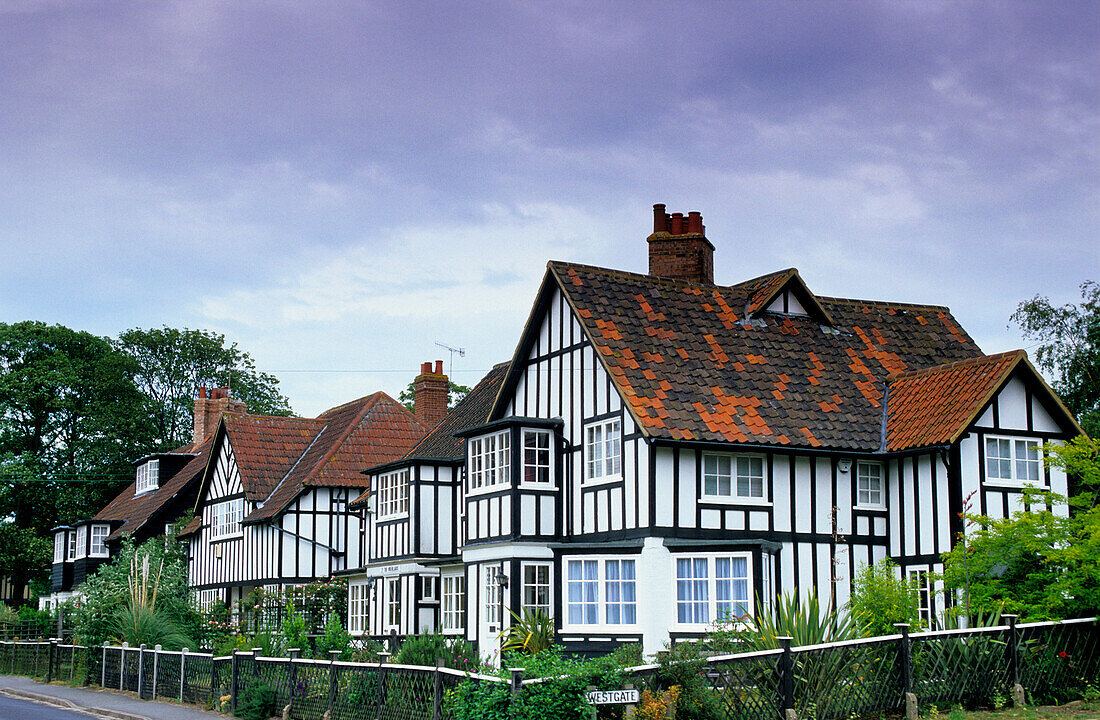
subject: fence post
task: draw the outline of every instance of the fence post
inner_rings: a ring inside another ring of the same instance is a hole
[[[152,699],[155,701],[157,694],[159,663],[159,655],[162,649],[162,645],[158,643],[154,647],[152,687]]]
[[[780,687],[783,700],[784,717],[788,720],[793,720],[796,716],[794,692],[794,666],[791,646],[792,638],[788,636],[781,636],[776,638],[780,642],[783,653],[780,659]]]
[[[101,668],[101,679],[100,688],[105,687],[106,661],[107,649],[108,643],[104,641],[103,646]]]
[[[380,717],[385,695],[385,678],[386,676],[385,665],[391,653],[384,651],[378,653],[379,670],[378,691],[376,702],[377,715]]]
[[[189,649],[185,647],[181,650],[180,667],[179,702],[183,703],[186,671],[186,657]],[[213,673],[213,657],[212,659],[212,675]]]
[[[143,698],[144,682],[144,674],[145,656],[147,648],[146,644],[142,643],[139,648],[139,654],[137,674],[137,693],[139,698]]]
[[[326,706],[326,716],[330,718],[333,707],[337,688],[337,671],[336,662],[342,651],[337,650],[328,650],[330,658],[329,688]]]
[[[45,679],[46,683],[50,683],[53,678],[53,673],[56,651],[57,640],[53,639],[49,642],[48,655],[48,664]]]
[[[126,650],[129,646],[128,642],[123,642],[121,646],[120,655],[120,670],[119,689],[121,692],[124,688],[125,668],[125,654]]]
[[[524,672],[524,668],[520,667],[508,669],[510,674],[509,687],[513,696],[517,696],[521,692]]]
[[[902,698],[905,711],[905,715],[908,720],[916,720],[919,710],[916,696],[913,690],[913,677],[912,642],[909,636],[910,632],[910,627],[908,623],[894,623],[894,627],[901,635],[898,644],[898,661],[901,666],[900,671],[903,694]]]
[[[1019,656],[1019,635],[1017,627],[1018,614],[1005,614],[1001,617],[1008,620],[1009,628],[1009,634],[1007,646],[1009,675],[1012,681],[1012,697],[1014,706],[1023,707],[1026,703],[1026,693],[1020,681]]]
[[[230,705],[231,712],[236,710],[237,706],[237,701],[239,678],[238,652],[235,648],[232,652],[231,661]]]
[[[441,658],[437,658],[435,664],[435,669],[433,672],[433,707],[432,720],[442,720],[442,704],[443,688],[442,675],[439,669],[444,666],[444,660]]]

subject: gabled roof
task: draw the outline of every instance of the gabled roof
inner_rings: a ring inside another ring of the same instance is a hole
[[[825,308],[812,293],[801,278],[796,267],[788,269],[749,280],[732,287],[750,292],[745,308],[746,314],[751,317],[757,317],[767,309],[780,293],[787,291],[792,292],[804,306],[810,316],[822,323],[832,325],[833,319]]]
[[[1015,371],[1025,372],[1031,382],[1045,388],[1046,406],[1056,408],[1055,414],[1061,414],[1063,423],[1083,433],[1071,415],[1029,362],[1025,350],[1016,350],[942,365],[897,375],[890,379],[887,401],[887,450],[894,451],[954,443],[978,418]]]
[[[483,424],[487,419],[500,386],[508,368],[508,363],[502,363],[493,367],[487,375],[452,409],[448,412],[437,426],[398,460],[403,464],[408,460],[410,465],[417,460],[449,461],[459,463],[465,460],[465,440],[454,435],[458,432]],[[358,507],[365,503],[369,493],[365,491],[352,502],[349,507]],[[365,466],[363,471],[371,471],[376,466]],[[385,465],[396,465],[396,461]]]
[[[527,354],[539,312],[554,286],[559,287],[644,436],[660,439],[875,451],[881,446],[882,394],[887,376],[979,356],[980,350],[944,307],[810,296],[833,323],[825,325],[816,317],[762,312],[778,291],[799,277],[791,269],[727,287],[685,282],[576,264],[552,262],[516,356]],[[523,363],[515,362],[492,414],[500,418]]]
[[[384,393],[378,392],[329,410],[315,419],[225,414],[215,436],[215,448],[222,442],[230,442],[246,497],[258,505],[244,522],[256,522],[277,516],[308,487],[364,487],[369,480],[360,473],[363,468],[400,457],[426,434],[426,429],[401,405]],[[207,464],[206,476],[208,484],[214,460]]]
[[[188,445],[157,457],[180,455],[192,458],[170,477],[164,478],[157,490],[135,496],[135,483],[131,483],[94,517],[92,521],[107,522],[116,526],[106,540],[110,542],[138,532],[151,520],[156,519],[165,522],[174,521],[178,516],[190,510],[191,494],[196,491],[209,457],[213,437],[209,437],[201,443]]]

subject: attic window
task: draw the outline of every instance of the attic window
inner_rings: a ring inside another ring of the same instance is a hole
[[[137,469],[136,478],[136,487],[135,494],[139,495],[159,488],[159,459],[153,459],[143,464]]]
[[[792,292],[786,290],[778,295],[770,305],[766,308],[766,312],[786,314],[789,315],[800,315],[804,316],[809,314]]]

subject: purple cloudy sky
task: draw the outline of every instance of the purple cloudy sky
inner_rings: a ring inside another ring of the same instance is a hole
[[[716,251],[716,279],[727,284],[793,265],[819,294],[947,304],[988,353],[1023,345],[1007,319],[1019,301],[1040,292],[1059,302],[1076,301],[1079,282],[1100,276],[1100,2],[680,3],[176,2],[134,3],[0,0],[0,320],[40,319],[111,336],[128,327],[203,327],[227,334],[279,377],[297,412],[309,415],[381,387],[396,396],[422,361],[446,356],[435,341],[468,349],[454,364],[456,380],[470,385],[493,363],[510,357],[548,258],[644,271],[652,203],[667,202],[670,211],[701,210]]]

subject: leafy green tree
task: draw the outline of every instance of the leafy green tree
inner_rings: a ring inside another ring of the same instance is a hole
[[[191,440],[194,398],[199,387],[231,387],[234,398],[245,403],[250,413],[270,415],[291,415],[289,400],[278,392],[278,379],[271,375],[257,370],[253,358],[234,343],[227,345],[224,336],[211,331],[163,327],[158,329],[131,329],[121,333],[115,344],[118,350],[133,358],[138,368],[135,379],[139,388],[146,397],[146,413],[155,428],[155,440],[160,448],[167,449],[184,445]]]
[[[1067,517],[1042,508],[1056,506],[1066,499],[1048,492],[1032,491],[1028,493],[1032,509],[1014,513],[1010,518],[996,519],[978,515],[966,516],[974,525],[963,541],[945,555],[944,580],[950,592],[965,593],[969,585],[969,604],[973,611],[1017,613],[1027,620],[1057,619],[1093,615],[1100,611],[1100,507],[1097,503],[1097,491],[1100,487],[1100,442],[1082,436],[1066,444],[1046,446],[1045,453],[1050,464],[1062,468],[1075,479],[1079,492],[1068,500],[1072,513]]]
[[[902,578],[895,564],[887,557],[876,563],[863,566],[854,579],[852,595],[848,604],[848,611],[864,636],[893,635],[895,623],[920,624],[919,599],[917,590],[912,583]]]
[[[133,381],[138,368],[133,359],[114,349],[106,339],[56,325],[30,321],[0,325],[0,517],[9,518],[14,528],[45,535],[51,527],[94,515],[132,474],[130,462],[152,448],[152,430],[143,413],[143,398]],[[0,571],[11,576],[19,591],[30,576],[43,572],[40,555],[35,555],[29,550]]]
[[[449,380],[449,386],[448,409],[452,409],[471,392],[471,388],[467,386],[457,384]],[[399,395],[398,400],[412,413],[415,407],[415,399],[414,382],[410,382],[408,386]]]
[[[1100,434],[1100,285],[1093,281],[1086,281],[1080,285],[1082,300],[1079,305],[1069,304],[1058,307],[1053,306],[1048,298],[1037,295],[1030,300],[1020,303],[1011,318],[1021,328],[1026,339],[1040,343],[1035,353],[1036,361],[1041,368],[1057,376],[1053,386],[1067,406],[1076,416],[1088,434],[1094,437]]]

